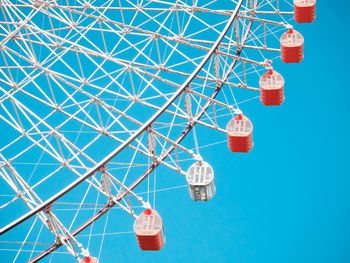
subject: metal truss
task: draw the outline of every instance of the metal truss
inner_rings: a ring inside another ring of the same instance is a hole
[[[78,234],[85,230],[115,206],[136,218],[136,207],[151,208],[151,203],[135,191],[160,165],[183,175],[187,174],[185,160],[202,160],[194,127],[198,126],[226,133],[226,119],[242,112],[239,105],[258,96],[259,89],[255,77],[272,64],[263,53],[274,54],[280,52],[277,35],[291,26],[283,16],[292,14],[288,1],[252,0],[226,1],[227,9],[216,9],[220,1],[90,1],[67,1],[63,4],[48,0],[21,0],[17,1],[1,0],[0,5],[0,111],[1,129],[9,131],[0,145],[0,176],[9,187],[3,191],[12,197],[0,203],[0,211],[7,212],[23,201],[27,208],[25,215],[16,214],[0,231],[0,236],[6,237],[8,231],[35,217],[32,230],[38,217],[52,235],[53,241],[50,248],[32,257],[28,262],[36,262],[63,246],[77,259],[89,255],[88,247],[77,240]],[[93,191],[104,198],[103,207],[90,218],[80,215],[80,210]],[[79,206],[69,224],[55,212],[55,207],[67,197],[74,199]],[[192,143],[184,142],[184,138],[192,132],[194,136]],[[249,98],[240,99],[241,92],[249,93]],[[27,242],[30,230],[17,253]],[[84,189],[79,195],[76,189]],[[33,169],[23,169],[24,165]],[[79,226],[72,230],[74,224]]]

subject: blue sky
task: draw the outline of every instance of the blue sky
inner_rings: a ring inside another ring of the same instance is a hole
[[[248,154],[235,154],[228,151],[224,143],[204,150],[202,154],[215,170],[217,195],[207,203],[193,202],[189,197],[186,188],[157,193],[157,210],[163,218],[167,241],[162,250],[157,252],[145,252],[139,250],[135,237],[132,233],[105,237],[101,262],[182,262],[297,263],[311,262],[326,263],[343,263],[350,262],[350,197],[349,193],[350,183],[349,155],[350,141],[348,136],[350,107],[347,100],[350,94],[348,82],[347,65],[349,56],[347,50],[349,38],[347,34],[346,11],[350,6],[347,0],[337,5],[327,5],[325,0],[317,3],[317,18],[313,24],[295,24],[295,29],[302,33],[305,39],[304,53],[305,57],[301,64],[284,64],[279,60],[274,63],[274,68],[282,74],[285,80],[285,101],[281,107],[265,107],[258,100],[245,104],[242,108],[254,124],[254,149]],[[108,227],[123,225],[123,230],[132,229],[132,217],[123,217],[117,222],[110,222]],[[156,179],[159,185],[171,185],[171,179],[163,174]],[[99,251],[91,246],[90,251],[96,255]],[[44,262],[50,262],[48,257]]]

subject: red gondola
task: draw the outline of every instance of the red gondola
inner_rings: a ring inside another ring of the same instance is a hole
[[[252,135],[253,128],[252,124],[249,119],[241,114],[240,114],[230,121],[227,126],[228,144],[229,149],[233,152],[248,152],[253,148]]]
[[[271,69],[261,76],[259,83],[260,89],[260,98],[262,103],[267,106],[275,106],[280,105],[283,103],[284,99],[284,80],[282,76],[277,72]]]
[[[296,22],[301,23],[310,23],[314,21],[316,17],[316,0],[294,0],[294,18]]]
[[[281,46],[281,58],[283,62],[288,63],[298,63],[302,61],[303,59],[303,49],[304,39],[302,35],[298,32],[292,29],[289,29],[288,31],[283,34],[280,40]]]
[[[162,220],[158,213],[154,210],[150,209],[147,209],[139,215],[136,219],[134,223],[134,231],[136,235],[139,246],[141,250],[160,250],[164,246],[165,242],[165,238]]]
[[[79,261],[79,263],[98,263],[98,262],[97,258],[96,258],[89,256],[90,257],[85,257],[85,258]]]

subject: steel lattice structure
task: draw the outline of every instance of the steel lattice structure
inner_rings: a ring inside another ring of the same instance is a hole
[[[288,22],[293,16],[293,5],[288,1],[253,0],[181,1],[111,1],[89,1],[1,0],[0,28],[0,116],[3,135],[0,147],[0,174],[4,183],[2,188],[1,213],[6,214],[6,224],[0,231],[0,235],[5,238],[30,221],[29,233],[17,244],[15,260],[19,257],[24,246],[30,244],[34,245],[29,262],[36,262],[63,246],[77,259],[89,255],[88,245],[77,240],[77,236],[115,206],[136,218],[135,208],[152,208],[151,200],[137,193],[136,189],[147,189],[146,180],[157,167],[164,167],[184,175],[189,162],[204,160],[199,150],[195,126],[211,129],[226,134],[227,120],[242,112],[240,105],[259,96],[258,79],[263,71],[272,67],[266,55],[273,59],[280,57],[279,34],[292,27]],[[46,238],[39,234],[34,242],[27,241],[31,231],[38,232],[38,221],[51,236],[50,248],[33,253],[35,246],[46,245]],[[91,215],[82,213],[82,206],[97,193],[104,200],[103,207]],[[74,214],[63,217],[57,214],[54,208],[59,206],[72,207]],[[13,212],[13,207],[19,207],[18,211]]]

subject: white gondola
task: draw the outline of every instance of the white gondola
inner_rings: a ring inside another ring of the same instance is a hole
[[[211,199],[215,194],[215,190],[214,173],[212,167],[206,162],[202,161],[198,161],[191,166],[186,173],[186,177],[188,185],[189,193],[191,198],[196,201],[207,201]]]

